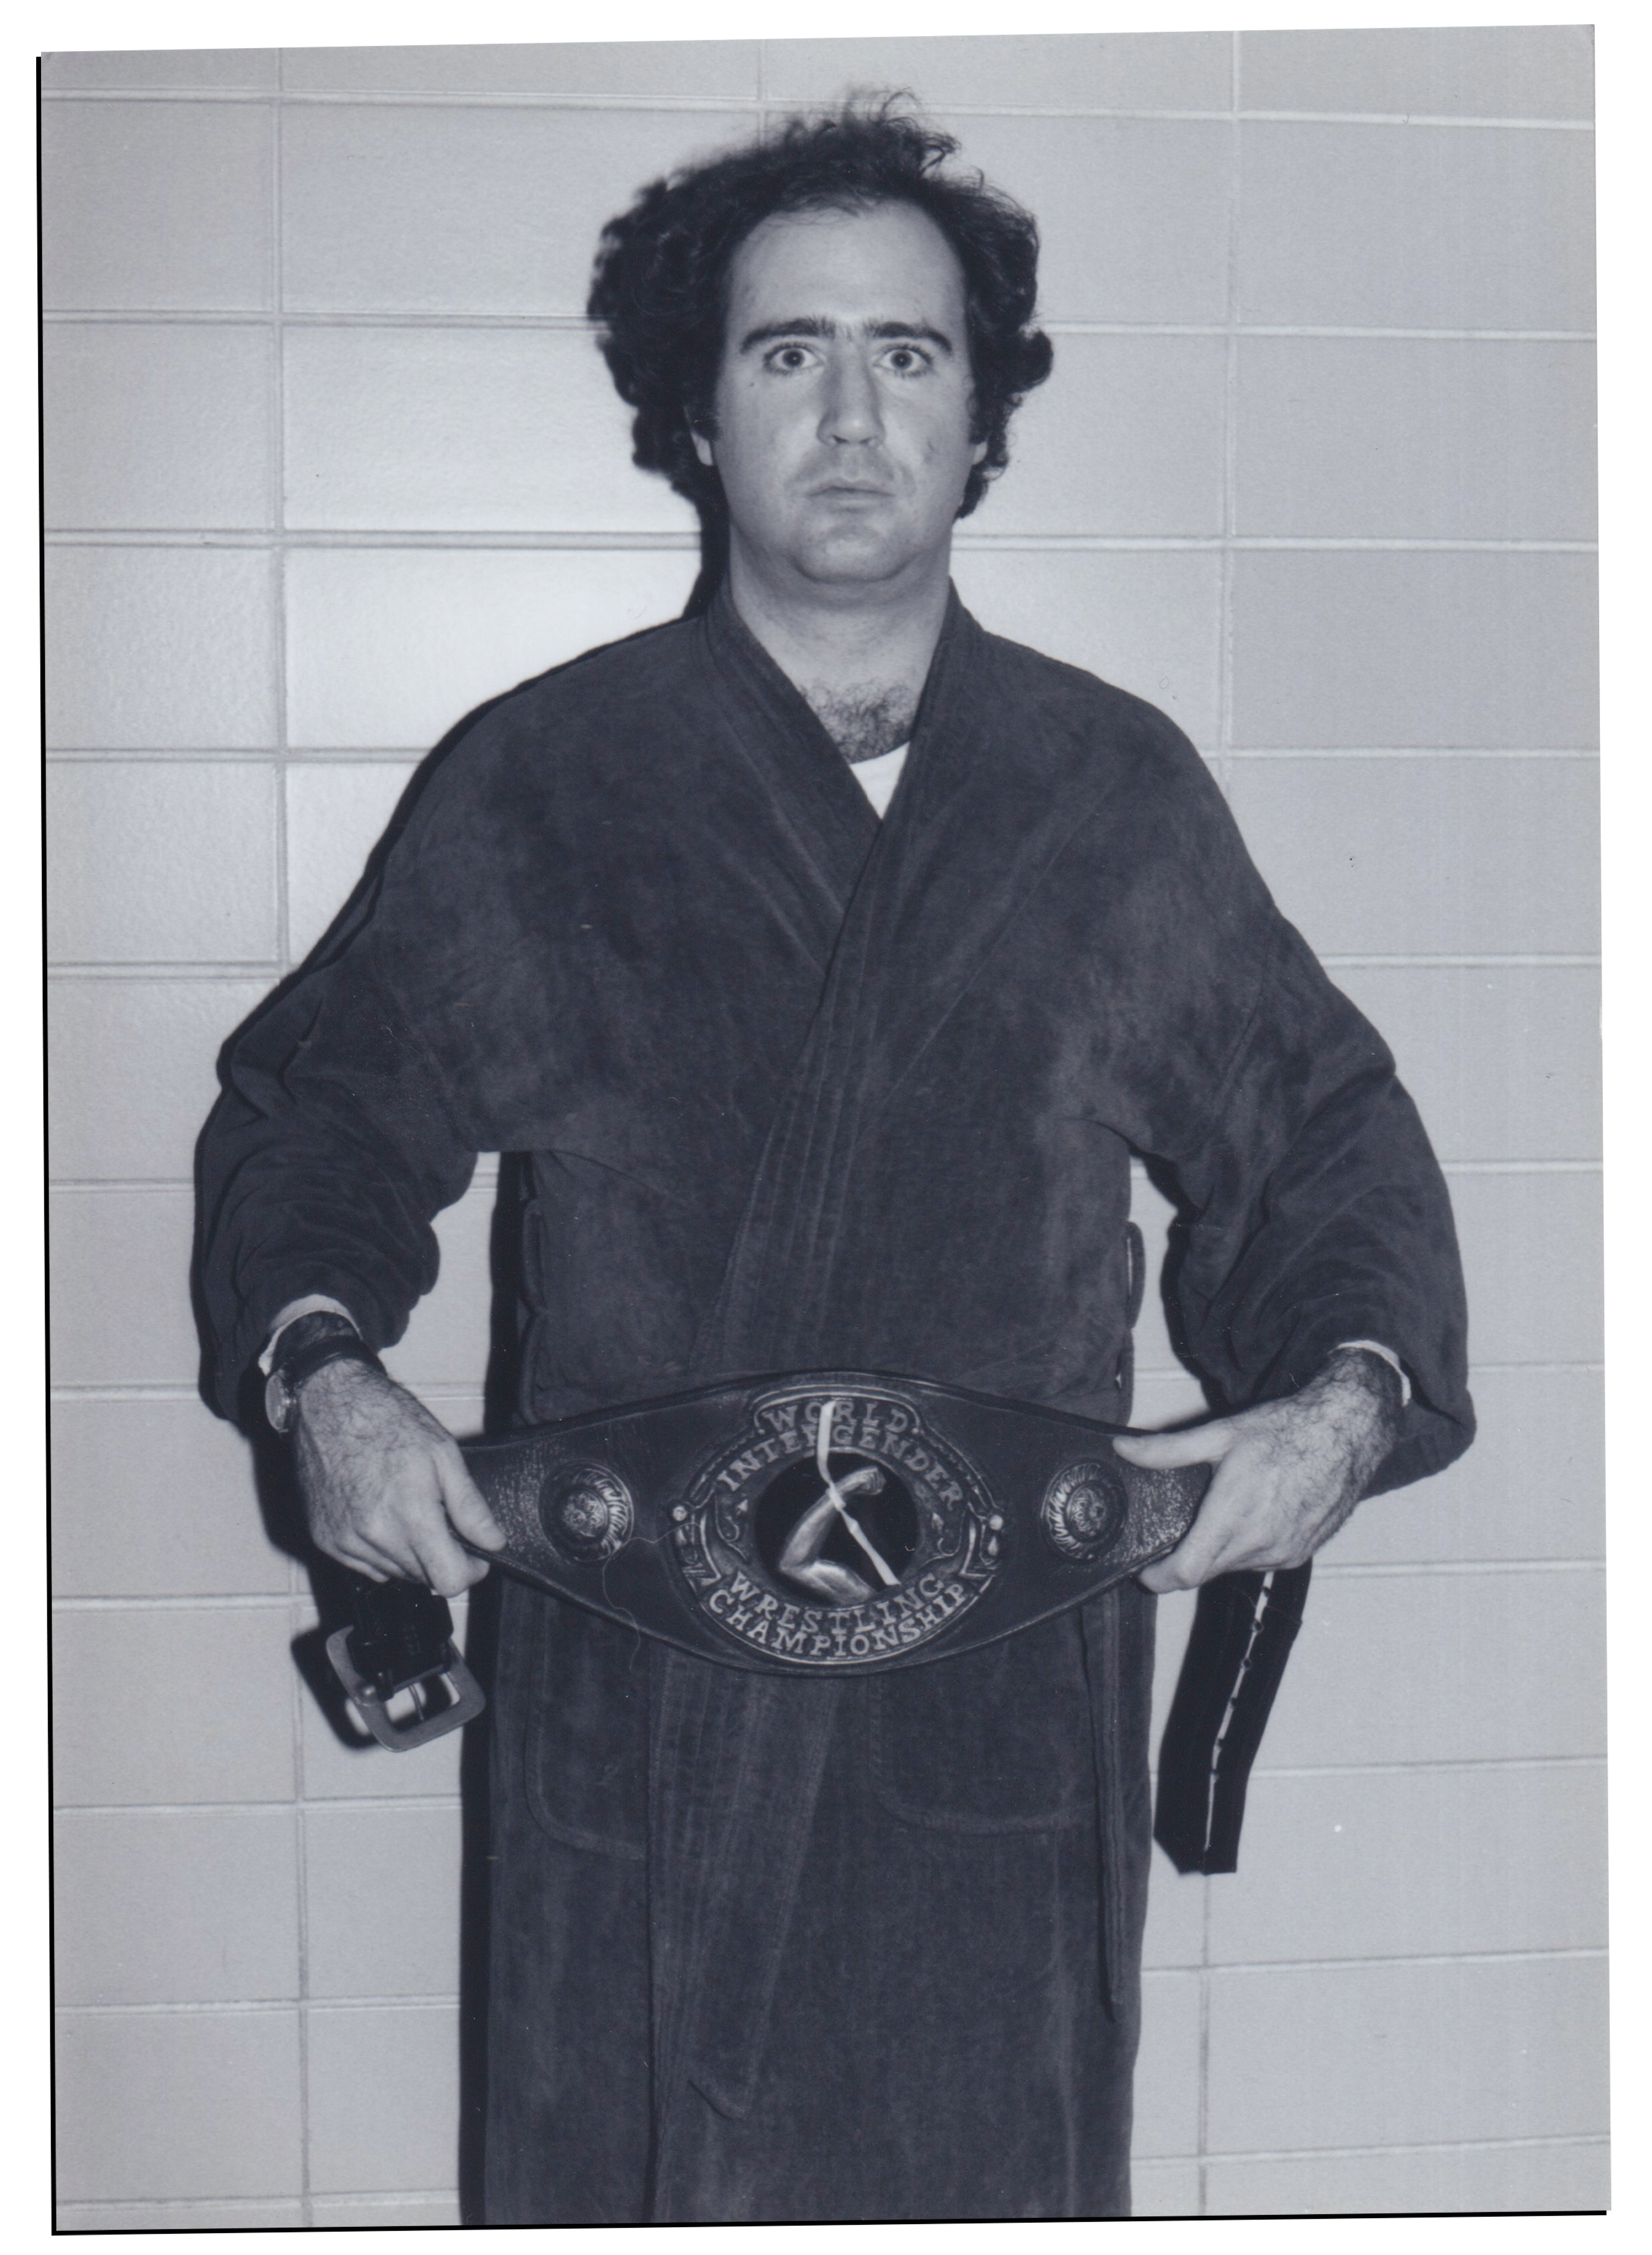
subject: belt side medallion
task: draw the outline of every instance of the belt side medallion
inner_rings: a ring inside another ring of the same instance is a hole
[[[1051,1482],[1040,1507],[1040,1524],[1047,1540],[1062,1558],[1073,1564],[1090,1564],[1102,1557],[1126,1521],[1128,1505],[1121,1476],[1116,1468],[1092,1459],[1066,1465]]]
[[[540,1523],[553,1549],[572,1564],[597,1564],[613,1557],[629,1538],[635,1526],[635,1507],[628,1486],[611,1468],[598,1463],[556,1463],[543,1479],[538,1500]]]
[[[860,1386],[834,1392],[817,1387],[779,1388],[755,1399],[740,1437],[704,1463],[669,1514],[673,1552],[693,1603],[729,1639],[772,1655],[826,1669],[875,1661],[931,1641],[981,1598],[1003,1562],[1004,1521],[973,1465],[898,1389]]]

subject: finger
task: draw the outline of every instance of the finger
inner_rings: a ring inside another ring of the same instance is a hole
[[[369,1550],[364,1545],[362,1556],[371,1562],[375,1579],[418,1582],[423,1579],[423,1569],[412,1547],[392,1549],[374,1548]],[[369,1570],[367,1565],[362,1565],[359,1570]]]
[[[1133,1434],[1114,1439],[1114,1451],[1126,1460],[1146,1469],[1173,1469],[1203,1463],[1218,1464],[1232,1447],[1235,1435],[1227,1421],[1220,1420],[1179,1431],[1151,1434]]]
[[[411,1535],[418,1560],[418,1574],[430,1588],[444,1598],[457,1596],[487,1574],[487,1563],[473,1558],[459,1547],[444,1520],[439,1525],[424,1520]]]
[[[1198,1587],[1225,1574],[1253,1570],[1269,1570],[1284,1562],[1277,1553],[1277,1547],[1247,1524],[1228,1524],[1220,1514],[1214,1521],[1203,1524],[1198,1519],[1177,1549],[1140,1572],[1138,1580],[1156,1594]]]
[[[393,1559],[358,1533],[353,1532],[335,1541],[318,1539],[318,1547],[336,1562],[375,1582],[398,1577],[404,1571]]]
[[[1143,1569],[1137,1578],[1156,1595],[1196,1587],[1220,1574],[1248,1563],[1258,1535],[1254,1498],[1240,1458],[1218,1466],[1192,1523],[1173,1551]]]
[[[1197,1519],[1176,1549],[1140,1572],[1137,1579],[1156,1595],[1198,1586],[1223,1570],[1220,1563],[1222,1546],[1220,1530],[1201,1529]]]
[[[508,1540],[464,1464],[457,1447],[443,1451],[437,1463],[443,1502],[453,1527],[466,1541],[488,1549],[500,1549]]]
[[[1175,1550],[1139,1573],[1137,1579],[1154,1594],[1161,1595],[1197,1587],[1227,1571],[1234,1570],[1233,1564],[1206,1545],[1193,1545],[1188,1538]]]
[[[424,1577],[437,1594],[446,1598],[453,1598],[462,1596],[473,1586],[485,1577],[490,1570],[487,1561],[456,1549],[444,1556],[449,1563],[439,1563],[425,1571]]]
[[[1187,1585],[1182,1582],[1169,1557],[1140,1570],[1136,1577],[1140,1585],[1155,1596],[1171,1594]]]
[[[348,1538],[393,1578],[422,1583],[426,1577],[419,1535],[421,1525],[428,1515],[445,1529],[445,1523],[433,1495],[412,1498],[394,1495],[384,1500]]]

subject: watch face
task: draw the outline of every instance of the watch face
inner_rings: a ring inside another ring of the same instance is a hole
[[[273,1430],[283,1435],[288,1430],[294,1405],[294,1398],[286,1383],[283,1371],[277,1367],[268,1376],[264,1391],[264,1408],[267,1421]]]

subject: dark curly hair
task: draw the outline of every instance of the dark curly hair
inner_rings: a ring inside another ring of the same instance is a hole
[[[695,454],[692,432],[714,436],[714,399],[721,351],[729,271],[737,249],[763,221],[776,214],[819,209],[862,210],[887,201],[905,201],[929,215],[949,242],[963,269],[972,387],[973,440],[988,447],[967,481],[959,515],[968,515],[1008,460],[1008,423],[1024,395],[1049,375],[1053,355],[1048,337],[1033,327],[1038,238],[1033,217],[977,174],[944,172],[959,144],[903,109],[910,95],[854,97],[832,115],[791,117],[777,135],[679,170],[651,184],[602,231],[587,307],[615,384],[634,415],[634,461],[662,474],[699,509],[707,532],[716,532],[725,514],[720,480]]]

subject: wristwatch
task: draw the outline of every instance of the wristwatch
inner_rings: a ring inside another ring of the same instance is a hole
[[[271,1367],[265,1386],[264,1400],[267,1421],[275,1432],[285,1435],[292,1428],[301,1388],[307,1380],[331,1362],[351,1359],[383,1372],[383,1361],[344,1318],[324,1312],[299,1318],[283,1334],[278,1358]]]

